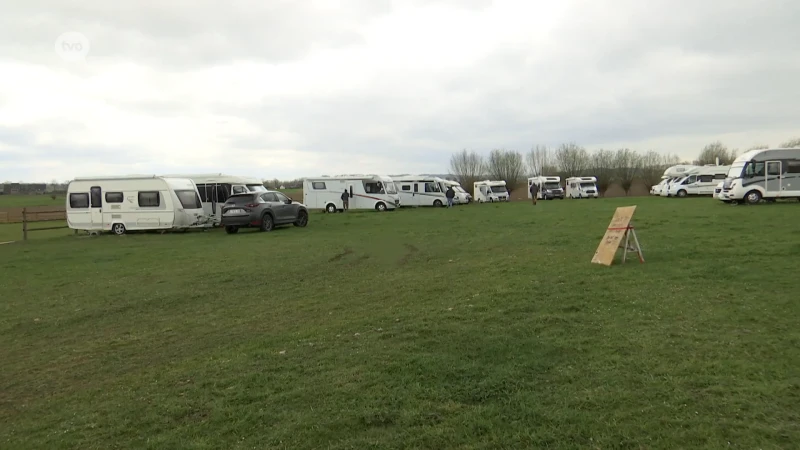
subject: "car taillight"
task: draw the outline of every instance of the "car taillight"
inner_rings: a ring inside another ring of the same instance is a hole
[[[254,208],[258,206],[260,206],[256,203],[249,203],[245,205],[245,207]]]

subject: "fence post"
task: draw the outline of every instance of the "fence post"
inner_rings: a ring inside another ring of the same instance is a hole
[[[22,211],[23,227],[23,240],[27,242],[28,233],[27,212],[27,208],[24,207]]]

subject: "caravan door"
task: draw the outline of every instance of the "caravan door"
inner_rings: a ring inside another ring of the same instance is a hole
[[[103,229],[102,198],[102,189],[98,186],[94,186],[90,188],[90,199],[91,221],[91,229],[95,229],[99,230]]]
[[[766,161],[766,172],[764,190],[765,188],[765,193],[764,197],[771,198],[777,198],[781,196],[782,186],[782,161]]]

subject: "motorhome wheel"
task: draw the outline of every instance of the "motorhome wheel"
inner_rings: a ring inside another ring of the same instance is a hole
[[[335,213],[336,211],[337,210],[335,205],[331,203],[326,206],[326,211],[329,213]]]
[[[381,212],[386,211],[387,208],[385,204],[381,202],[380,202],[375,206],[376,210]]]
[[[761,199],[762,198],[760,192],[759,192],[755,190],[748,192],[745,197],[746,202],[750,204],[754,204],[758,203]]]
[[[117,235],[124,235],[126,231],[124,224],[120,223],[116,223],[112,225],[112,232]]]
[[[682,198],[687,196],[687,192],[683,189],[678,191],[677,196]]]
[[[441,201],[437,199],[437,200],[434,201],[433,206],[438,207],[442,207],[443,205]]]
[[[272,216],[268,213],[266,213],[262,218],[260,227],[260,231],[264,232],[268,232],[273,230],[274,226],[274,222]]]
[[[308,223],[308,213],[305,211],[301,210],[300,212],[299,210],[297,221],[294,222],[294,225],[298,227],[305,227]]]

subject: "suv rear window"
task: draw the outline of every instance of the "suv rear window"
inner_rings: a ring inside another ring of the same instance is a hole
[[[249,203],[253,203],[257,202],[258,194],[249,193],[247,194],[241,194],[233,195],[228,198],[226,202],[228,204],[243,205]]]

